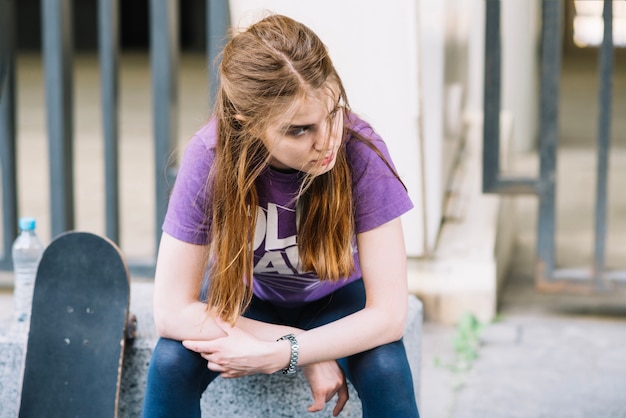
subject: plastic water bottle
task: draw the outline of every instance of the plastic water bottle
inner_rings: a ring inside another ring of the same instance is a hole
[[[35,231],[36,223],[35,218],[19,218],[19,225],[20,233],[14,242],[12,248],[12,256],[14,271],[14,300],[16,317],[19,322],[24,322],[29,321],[32,303],[34,286],[38,265],[44,250],[44,246]]]

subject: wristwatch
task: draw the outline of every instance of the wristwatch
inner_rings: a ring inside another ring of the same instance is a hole
[[[294,334],[288,334],[281,337],[276,341],[286,340],[290,342],[291,346],[291,355],[289,363],[287,367],[281,372],[286,375],[294,375],[296,372],[296,367],[298,360],[298,353],[299,347],[296,339]]]

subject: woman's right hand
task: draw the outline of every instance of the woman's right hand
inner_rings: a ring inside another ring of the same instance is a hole
[[[344,407],[349,397],[345,375],[335,360],[310,364],[302,367],[302,370],[309,383],[313,397],[313,404],[307,407],[308,412],[316,412],[322,410],[327,402],[331,400],[336,393],[338,395],[337,402],[333,410],[333,416],[338,416]]]

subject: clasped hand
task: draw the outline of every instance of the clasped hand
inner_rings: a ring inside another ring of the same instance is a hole
[[[208,369],[217,372],[224,378],[235,378],[259,373],[270,374],[284,368],[288,361],[277,342],[263,341],[236,327],[232,327],[222,321],[216,320],[217,325],[226,333],[225,337],[209,341],[187,340],[182,342],[185,347],[202,355],[208,362]],[[306,409],[310,412],[315,412],[323,409],[325,403],[329,401],[337,394],[338,398],[332,415],[336,416],[340,413],[348,399],[348,392],[345,376],[336,361],[326,361],[303,366],[302,370],[309,383],[313,397],[313,404]]]

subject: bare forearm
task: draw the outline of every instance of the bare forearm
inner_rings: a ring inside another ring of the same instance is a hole
[[[298,335],[299,351],[299,364],[303,365],[345,357],[400,339],[404,328],[405,316],[399,315],[394,317],[385,312],[374,309],[364,309],[360,311],[321,327],[304,332]]]
[[[206,304],[202,303],[198,301],[186,304],[180,308],[173,309],[169,310],[155,305],[155,321],[158,334],[162,337],[180,341],[187,339],[207,340],[211,340],[222,337],[226,335],[218,326],[215,322],[214,318],[206,308]]]
[[[206,304],[199,302],[187,304],[184,308],[155,315],[155,320],[157,324],[157,330],[160,336],[180,341],[187,340],[211,340],[226,336],[226,334],[216,323],[214,314],[206,309]],[[236,326],[261,340],[268,341],[275,341],[280,337],[286,334],[293,333],[298,334],[303,331],[293,327],[271,324],[243,317],[238,319]]]
[[[238,319],[236,326],[258,338],[265,341],[274,341],[283,336],[290,333],[299,334],[304,331],[297,328],[286,326],[267,323],[243,317]]]

